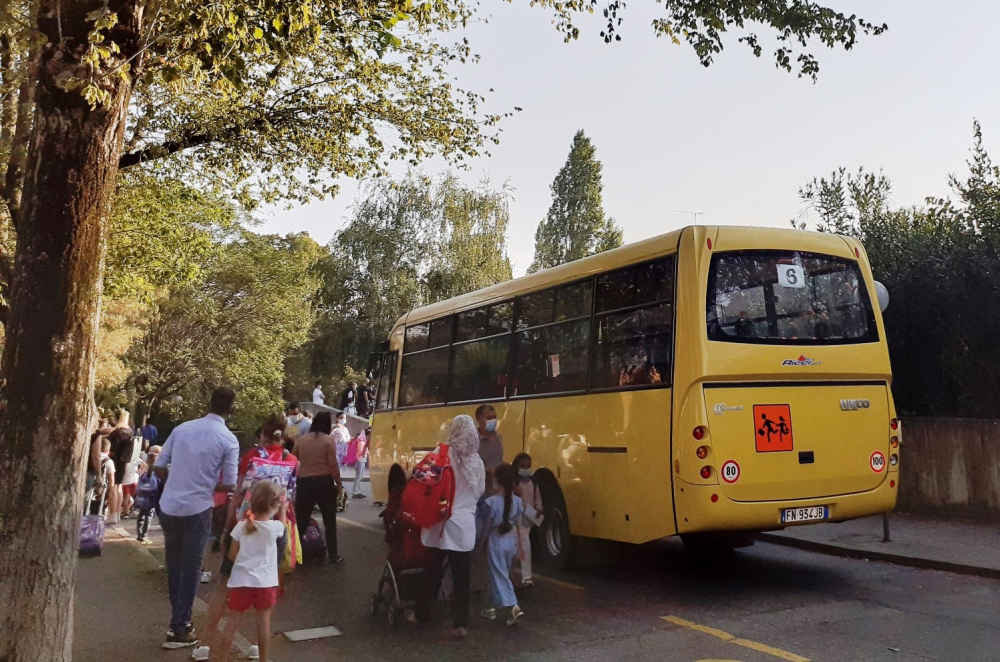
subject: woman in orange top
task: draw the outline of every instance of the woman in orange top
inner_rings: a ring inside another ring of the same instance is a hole
[[[313,507],[318,505],[322,513],[330,565],[337,565],[345,560],[337,554],[336,512],[337,496],[343,488],[337,456],[336,442],[330,434],[332,427],[332,419],[329,412],[319,412],[313,422],[309,432],[296,440],[293,453],[299,461],[295,510],[300,537],[304,537]]]

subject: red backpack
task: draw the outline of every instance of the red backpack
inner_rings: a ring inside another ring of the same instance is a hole
[[[403,492],[401,514],[402,519],[420,528],[429,528],[450,518],[454,501],[456,485],[454,471],[449,458],[449,446],[441,445],[425,457],[414,469],[412,475]]]

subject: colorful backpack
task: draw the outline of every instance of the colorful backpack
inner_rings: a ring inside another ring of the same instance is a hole
[[[158,506],[158,500],[160,481],[153,471],[147,471],[140,476],[137,485],[134,499],[135,507],[141,511],[150,511]]]
[[[450,518],[454,501],[456,486],[454,472],[449,456],[450,447],[442,444],[429,454],[415,467],[403,493],[401,515],[404,520],[421,528],[429,528]]]
[[[286,459],[289,454],[287,450],[276,452],[269,452],[261,447],[256,447],[257,454],[251,457],[240,488],[241,502],[236,515],[236,522],[241,521],[250,508],[250,500],[251,490],[254,484],[262,480],[271,480],[286,490],[286,497],[290,502],[294,502],[295,494],[295,471],[297,463]],[[289,508],[289,517],[293,519],[293,511]]]

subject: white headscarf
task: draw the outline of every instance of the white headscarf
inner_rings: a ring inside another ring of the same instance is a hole
[[[485,468],[482,460],[479,455],[480,438],[473,419],[467,415],[458,415],[452,422],[447,444],[450,448],[450,458],[452,463],[456,468],[456,474],[462,477],[472,488],[475,494],[480,495],[485,492]]]

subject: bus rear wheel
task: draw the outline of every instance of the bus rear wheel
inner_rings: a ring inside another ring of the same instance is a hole
[[[551,478],[539,482],[544,508],[544,519],[539,529],[538,542],[538,552],[535,556],[544,567],[558,570],[570,567],[574,544],[573,538],[570,531],[568,515],[564,498],[557,484]]]

